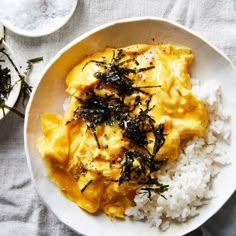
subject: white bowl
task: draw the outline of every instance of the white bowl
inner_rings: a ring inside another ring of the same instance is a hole
[[[190,47],[195,55],[196,59],[191,68],[191,75],[202,80],[216,79],[222,87],[224,106],[228,108],[232,113],[232,144],[236,142],[235,137],[236,126],[235,119],[235,109],[236,105],[234,97],[236,82],[235,78],[236,74],[234,66],[231,63],[221,52],[212,45],[201,38],[194,33],[182,26],[164,19],[154,18],[134,18],[119,21],[100,27],[83,35],[76,39],[60,51],[52,60],[48,65],[42,75],[41,79],[35,87],[27,108],[25,123],[25,149],[30,170],[34,183],[38,192],[42,198],[60,220],[76,231],[85,235],[92,236],[116,236],[120,235],[127,236],[137,235],[142,236],[146,235],[177,236],[185,234],[193,230],[201,225],[221,208],[236,189],[236,159],[232,158],[232,164],[224,168],[223,170],[214,181],[214,190],[217,196],[207,205],[200,209],[200,215],[189,220],[188,222],[180,224],[172,224],[170,228],[165,232],[161,232],[155,228],[151,228],[148,224],[141,222],[133,222],[128,219],[124,221],[111,220],[103,214],[94,216],[87,213],[82,210],[62,195],[56,186],[48,178],[45,164],[36,147],[35,142],[41,135],[40,124],[40,116],[42,112],[49,111],[63,114],[63,109],[62,104],[67,95],[65,93],[65,78],[68,72],[79,62],[89,54],[103,50],[107,47],[122,47],[138,43],[143,43],[154,44],[160,42],[168,42],[182,45]],[[230,145],[228,152],[231,157],[235,156],[236,152],[235,145]]]
[[[14,85],[14,86],[5,102],[6,105],[13,108],[18,98],[20,92],[21,86],[20,78],[15,69],[7,57],[1,53],[0,54],[0,60],[4,60],[6,62],[1,63],[2,67],[8,67],[10,70],[11,80],[11,84]],[[5,48],[5,51],[13,61],[15,65],[19,68],[14,56],[13,52],[7,44],[3,41],[1,45],[0,44],[1,49],[2,47]],[[0,109],[0,120],[4,117],[4,113],[6,116],[10,111],[9,109],[5,108],[3,113],[2,109]]]
[[[76,8],[78,0],[73,0],[65,1],[66,5],[62,5],[64,3],[57,0],[51,1],[31,0],[31,2],[26,0],[19,0],[17,1],[13,0],[9,0],[1,3],[0,16],[0,22],[7,28],[16,34],[28,37],[39,37],[47,35],[52,33],[56,31],[66,24],[69,20],[73,14]],[[57,3],[59,5],[53,5]]]

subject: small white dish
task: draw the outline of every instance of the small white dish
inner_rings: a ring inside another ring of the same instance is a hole
[[[121,20],[102,26],[83,35],[73,41],[60,51],[51,61],[45,69],[40,80],[34,88],[33,92],[27,107],[26,114],[24,135],[26,155],[32,178],[38,193],[59,219],[77,232],[89,236],[132,236],[136,235],[143,236],[154,236],[158,235],[163,236],[178,236],[186,234],[200,226],[218,211],[234,192],[236,188],[236,160],[234,157],[236,154],[236,148],[234,144],[236,141],[236,123],[235,121],[236,113],[235,109],[236,105],[235,96],[236,78],[236,72],[235,68],[228,58],[212,45],[188,29],[180,25],[165,19],[145,17],[147,18],[136,18]],[[168,42],[190,47],[195,55],[196,59],[191,68],[191,74],[193,78],[198,78],[204,80],[216,79],[221,86],[223,95],[223,104],[232,114],[232,133],[231,140],[232,144],[228,148],[228,154],[232,159],[232,164],[225,167],[219,175],[215,178],[213,187],[216,197],[211,200],[209,204],[202,207],[199,215],[182,224],[172,224],[168,230],[163,232],[156,228],[152,228],[146,223],[139,221],[132,221],[128,219],[121,221],[115,220],[111,221],[105,214],[91,215],[82,210],[74,203],[63,196],[53,182],[48,178],[46,166],[36,147],[35,141],[42,136],[40,124],[40,117],[43,112],[48,111],[61,114],[64,113],[62,104],[67,96],[65,92],[65,77],[72,68],[88,55],[101,51],[108,47],[113,47],[117,48],[139,43],[157,44],[159,42]]]
[[[19,1],[12,0],[8,0],[1,3],[0,16],[0,22],[7,28],[13,32],[20,35],[30,37],[38,37],[47,35],[53,33],[66,24],[73,14],[76,8],[77,4],[77,0],[70,0],[66,1],[56,0],[52,1],[46,0],[17,0]]]
[[[6,105],[10,107],[14,107],[19,95],[21,87],[21,83],[20,78],[18,74],[13,66],[7,57],[7,56],[2,53],[0,53],[0,60],[4,60],[4,62],[1,62],[1,64],[3,68],[8,67],[10,70],[11,79],[11,83],[13,87],[6,101],[5,102]],[[5,51],[13,61],[16,66],[17,66],[17,63],[14,57],[14,55],[12,51],[7,44],[3,41],[2,42],[0,45],[0,48],[5,48]],[[0,120],[6,115],[10,112],[10,110],[6,108],[4,108],[4,113],[2,109],[0,109]]]

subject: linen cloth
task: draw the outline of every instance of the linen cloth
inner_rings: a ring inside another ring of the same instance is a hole
[[[236,66],[236,0],[221,0],[223,1],[203,0],[196,1],[184,0],[104,0],[79,0],[74,14],[68,23],[55,33],[47,36],[36,38],[28,38],[17,35],[6,29],[6,40],[15,53],[16,58],[22,66],[27,59],[43,56],[44,61],[35,65],[29,81],[33,87],[37,81],[43,69],[49,61],[61,48],[80,35],[89,30],[106,23],[123,18],[142,16],[150,16],[161,17],[176,21],[193,30],[211,42],[226,54]],[[57,219],[51,211],[47,208],[39,197],[32,183],[27,165],[24,149],[23,130],[24,120],[11,113],[5,119],[0,121],[0,236],[11,235],[22,235],[26,236],[31,235],[65,235],[71,236],[78,235]],[[203,229],[206,235],[223,236],[236,236],[236,195],[235,193],[219,212],[203,225]]]

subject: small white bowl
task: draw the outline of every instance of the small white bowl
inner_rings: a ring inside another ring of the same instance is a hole
[[[14,107],[19,95],[21,87],[21,83],[20,78],[12,64],[10,62],[8,58],[4,54],[0,53],[0,60],[4,60],[6,62],[1,62],[2,67],[8,67],[10,70],[11,80],[11,84],[14,86],[5,102],[6,105],[10,107]],[[1,43],[0,48],[5,48],[5,51],[13,61],[18,68],[19,68],[17,63],[14,57],[14,55],[12,51],[8,45],[3,41],[2,40],[2,45]],[[5,116],[3,115],[7,115],[10,111],[9,109],[5,108],[4,110],[4,114],[2,109],[0,109],[0,120]]]
[[[107,47],[122,47],[138,43],[142,43],[155,44],[159,42],[168,42],[190,47],[195,55],[196,59],[191,68],[191,73],[192,77],[202,80],[217,79],[222,88],[223,94],[223,104],[232,114],[232,135],[231,140],[232,144],[236,143],[236,124],[235,120],[236,110],[235,94],[236,82],[236,72],[234,67],[227,57],[212,45],[198,36],[193,32],[182,26],[164,19],[146,17],[121,20],[113,23],[102,26],[83,35],[76,39],[60,51],[47,66],[42,75],[41,79],[35,87],[27,107],[24,134],[26,155],[32,178],[38,193],[59,219],[77,232],[91,236],[130,236],[137,235],[142,236],[146,235],[151,236],[178,236],[183,235],[195,229],[201,225],[219,210],[236,189],[236,159],[232,157],[236,156],[236,149],[235,145],[229,145],[228,153],[232,158],[232,164],[224,168],[214,181],[214,192],[216,196],[209,204],[201,208],[199,215],[182,224],[172,224],[166,232],[161,232],[156,228],[152,228],[147,224],[143,222],[133,222],[128,219],[124,221],[111,220],[103,214],[97,215],[91,215],[83,211],[74,203],[63,196],[53,182],[48,178],[46,166],[36,147],[35,142],[42,135],[40,127],[40,115],[46,111],[63,114],[63,108],[62,104],[67,96],[65,92],[65,77],[71,69],[85,57],[98,51],[102,51]]]
[[[9,0],[2,3],[0,11],[0,22],[7,28],[11,31],[19,35],[30,37],[39,37],[47,35],[52,33],[56,31],[66,24],[73,14],[76,8],[78,0],[69,0],[63,7],[63,3],[57,0],[45,2],[45,1],[34,0],[30,2],[26,0],[17,0],[19,1],[11,0],[12,4]],[[56,1],[59,5],[58,9],[54,8],[53,9],[53,5]],[[45,17],[43,22],[40,17]],[[31,5],[27,6],[26,2]],[[50,12],[46,11],[50,8]],[[14,4],[14,6],[11,5]]]

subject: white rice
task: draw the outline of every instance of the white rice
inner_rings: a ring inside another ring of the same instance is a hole
[[[212,190],[212,186],[214,178],[221,170],[225,165],[231,163],[223,146],[230,144],[230,117],[223,108],[221,97],[221,90],[216,81],[207,81],[201,84],[198,80],[192,79],[193,91],[201,100],[205,102],[209,116],[209,123],[205,137],[201,138],[195,137],[184,146],[180,155],[179,159],[175,162],[168,164],[165,168],[160,171],[159,180],[161,183],[169,185],[168,191],[164,193],[165,199],[157,194],[152,194],[152,200],[150,201],[147,194],[139,193],[139,191],[135,197],[136,206],[127,210],[126,215],[131,217],[135,220],[146,220],[151,226],[158,227],[164,231],[168,229],[172,221],[183,222],[199,214],[199,207],[208,203],[214,196]]]
[[[62,107],[63,105],[63,111],[66,112],[68,108],[71,101],[71,97],[69,96],[67,97],[66,97],[64,101]]]

